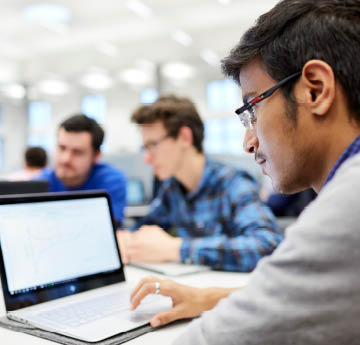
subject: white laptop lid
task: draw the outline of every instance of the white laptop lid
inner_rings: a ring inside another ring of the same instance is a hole
[[[11,311],[112,284],[125,281],[124,273],[116,240],[114,223],[109,205],[109,198],[105,191],[99,192],[59,193],[5,197],[0,199],[0,270],[3,293],[7,311]]]

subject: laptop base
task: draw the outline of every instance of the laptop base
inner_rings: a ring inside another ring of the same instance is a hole
[[[8,329],[13,331],[20,332],[28,334],[52,341],[60,344],[77,345],[93,344],[110,345],[120,344],[152,331],[155,329],[149,325],[145,325],[130,331],[122,333],[115,335],[110,338],[94,343],[93,341],[92,343],[72,338],[62,335],[55,333],[50,332],[43,330],[11,320],[6,317],[0,317],[0,327]]]

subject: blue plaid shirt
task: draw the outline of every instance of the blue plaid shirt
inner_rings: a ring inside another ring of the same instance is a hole
[[[154,224],[158,225],[167,231],[174,228],[177,230],[177,235],[183,239],[181,250],[181,261],[207,265],[215,269],[246,272],[253,270],[260,259],[266,255],[270,255],[283,238],[282,232],[276,223],[273,215],[270,210],[259,198],[257,185],[254,179],[244,171],[206,158],[206,163],[201,181],[197,189],[189,193],[174,177],[164,181],[158,192],[158,196],[152,202],[149,214],[138,222],[133,230],[145,224]]]
[[[341,155],[330,172],[324,184],[325,186],[335,175],[337,170],[346,160],[359,153],[360,151],[360,136],[358,136],[345,150]]]

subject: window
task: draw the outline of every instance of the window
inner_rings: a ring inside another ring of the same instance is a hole
[[[0,105],[0,127],[3,123],[4,119],[3,113],[3,109]]]
[[[4,147],[3,138],[0,138],[0,170],[2,170],[4,166]]]
[[[47,128],[50,125],[51,121],[51,106],[49,102],[41,101],[34,101],[29,103],[29,126],[30,130],[39,130]]]
[[[106,99],[104,95],[98,94],[91,94],[83,97],[82,102],[81,108],[83,113],[89,117],[93,118],[95,120],[100,124],[104,123],[106,114]]]
[[[227,80],[216,80],[208,83],[207,88],[207,104],[210,111],[217,112],[233,110],[239,106],[239,88],[233,81]]]
[[[140,102],[143,104],[150,104],[154,102],[158,97],[158,91],[154,88],[146,88],[141,91],[140,98]]]
[[[54,141],[53,137],[48,135],[49,134],[31,134],[33,135],[29,135],[28,138],[27,142],[28,146],[38,146],[42,147],[47,151],[51,151],[51,150],[54,146]]]
[[[243,151],[242,145],[245,134],[245,128],[241,124],[235,114],[233,118],[223,118],[211,119],[205,122],[205,128],[204,149],[206,153],[211,154],[228,154],[241,155]]]
[[[29,131],[27,143],[30,146],[39,146],[43,147],[46,151],[50,151],[53,147],[54,143],[54,137],[50,134],[51,118],[51,105],[49,102],[41,101],[33,101],[29,103],[28,113],[29,125]]]

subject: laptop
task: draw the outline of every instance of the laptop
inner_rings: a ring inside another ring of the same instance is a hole
[[[21,194],[37,193],[41,193],[48,192],[49,190],[49,182],[46,180],[33,180],[29,181],[0,181],[0,195]]]
[[[136,311],[130,312],[130,293],[133,287],[126,282],[113,224],[109,198],[106,192],[94,192],[62,193],[48,193],[0,197],[0,269],[2,289],[8,318],[46,330],[89,342],[96,342],[120,333],[134,329],[148,323],[154,314],[171,307],[171,300],[158,295],[148,296]]]

